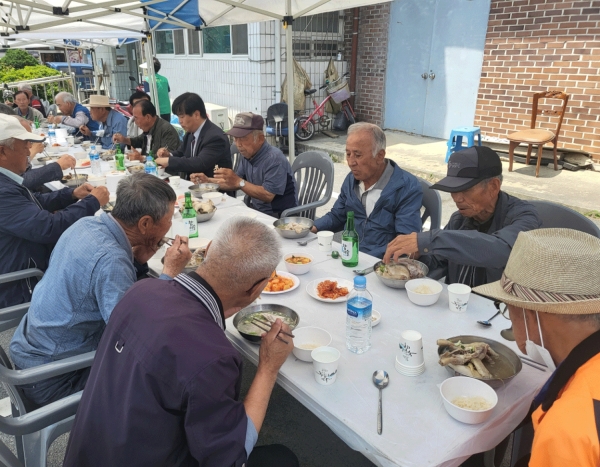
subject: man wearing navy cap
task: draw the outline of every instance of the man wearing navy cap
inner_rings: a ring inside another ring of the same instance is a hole
[[[420,261],[428,265],[430,272],[429,277],[436,279],[446,276],[446,283],[462,283],[473,287],[499,280],[519,232],[541,228],[541,221],[534,206],[501,191],[502,175],[502,166],[499,156],[491,148],[474,146],[454,153],[449,159],[447,176],[430,188],[450,193],[458,209],[451,217],[445,228],[397,236],[387,247],[384,262],[404,254],[416,254]]]

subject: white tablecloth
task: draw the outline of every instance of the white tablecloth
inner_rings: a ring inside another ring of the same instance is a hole
[[[314,381],[311,364],[296,360],[292,354],[282,367],[277,382],[318,417],[352,448],[360,452],[377,465],[413,467],[436,466],[457,466],[469,456],[492,448],[508,435],[525,417],[533,397],[549,375],[524,365],[521,373],[504,387],[497,390],[499,402],[488,422],[474,426],[460,423],[449,416],[443,406],[437,385],[450,376],[449,372],[438,364],[436,340],[461,335],[476,335],[497,340],[520,353],[514,343],[504,340],[499,334],[501,329],[510,327],[510,322],[498,316],[490,328],[484,328],[475,321],[489,318],[496,311],[491,301],[475,295],[471,296],[467,312],[460,314],[449,311],[446,287],[435,306],[419,307],[409,302],[405,291],[385,287],[373,274],[367,275],[367,286],[374,298],[374,308],[382,314],[381,324],[373,328],[371,349],[363,355],[355,355],[345,348],[345,304],[326,304],[311,298],[305,291],[306,285],[315,279],[330,276],[353,280],[352,269],[342,266],[341,262],[318,250],[316,241],[300,248],[295,241],[283,239],[283,253],[306,252],[315,257],[311,272],[299,277],[301,284],[296,290],[278,295],[262,294],[258,302],[284,304],[294,309],[300,316],[300,326],[317,326],[328,330],[334,339],[331,345],[342,351],[337,380],[332,386],[321,386]],[[418,330],[423,336],[426,372],[417,377],[405,377],[394,370],[395,354],[401,331],[409,329]],[[200,236],[211,239],[224,220],[234,216],[256,214],[242,205],[225,209],[219,209],[211,221],[199,225]],[[378,369],[388,370],[390,383],[383,393],[383,435],[378,435],[376,429],[378,392],[372,382],[372,373]],[[243,339],[235,329],[230,318],[227,322],[227,334],[234,346],[254,363],[258,363],[258,347]],[[365,268],[375,263],[377,259],[361,253],[358,268]],[[162,250],[149,263],[157,272],[161,270]],[[271,226],[274,219],[259,213],[256,218]],[[282,260],[277,269],[286,269]]]

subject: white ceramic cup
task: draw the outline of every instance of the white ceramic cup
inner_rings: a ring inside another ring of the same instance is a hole
[[[313,371],[315,379],[320,385],[330,385],[334,383],[337,377],[338,365],[341,355],[341,353],[336,349],[332,347],[319,347],[311,352],[311,356],[313,360]]]
[[[470,294],[472,289],[466,285],[458,283],[448,285],[449,305],[449,309],[454,312],[463,313],[461,312],[466,312]]]
[[[318,231],[317,234],[317,240],[319,247],[319,251],[332,251],[332,244],[334,233],[330,231]]]
[[[170,178],[169,176],[169,181],[172,187],[176,188],[179,187],[181,178],[179,177],[181,176],[171,176]]]
[[[422,336],[419,332],[412,330],[407,330],[402,332],[397,351],[397,360],[403,365],[409,367],[418,367],[424,363]]]

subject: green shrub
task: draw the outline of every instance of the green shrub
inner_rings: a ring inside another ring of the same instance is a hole
[[[0,83],[11,83],[34,79],[61,75],[61,72],[43,65],[37,65],[35,66],[27,66],[21,69],[2,69],[0,66]],[[59,92],[65,90],[64,87],[54,83],[43,85],[32,85],[33,90],[33,94],[38,96],[42,99],[46,99],[52,104],[54,101],[54,96]],[[66,90],[71,92],[70,86]]]
[[[8,49],[4,57],[0,59],[0,64],[6,67],[17,69],[22,69],[28,66],[35,66],[39,65],[39,61],[31,55],[26,51],[22,49]]]

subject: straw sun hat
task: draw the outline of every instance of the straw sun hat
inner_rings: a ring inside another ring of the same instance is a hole
[[[88,107],[114,107],[114,104],[111,104],[108,96],[100,95],[91,95],[89,99],[89,103],[85,106]]]
[[[557,314],[575,315],[600,313],[600,239],[579,231],[568,229],[540,229],[520,233],[513,247],[501,280],[474,288],[477,293],[491,297],[507,304],[526,309]]]

